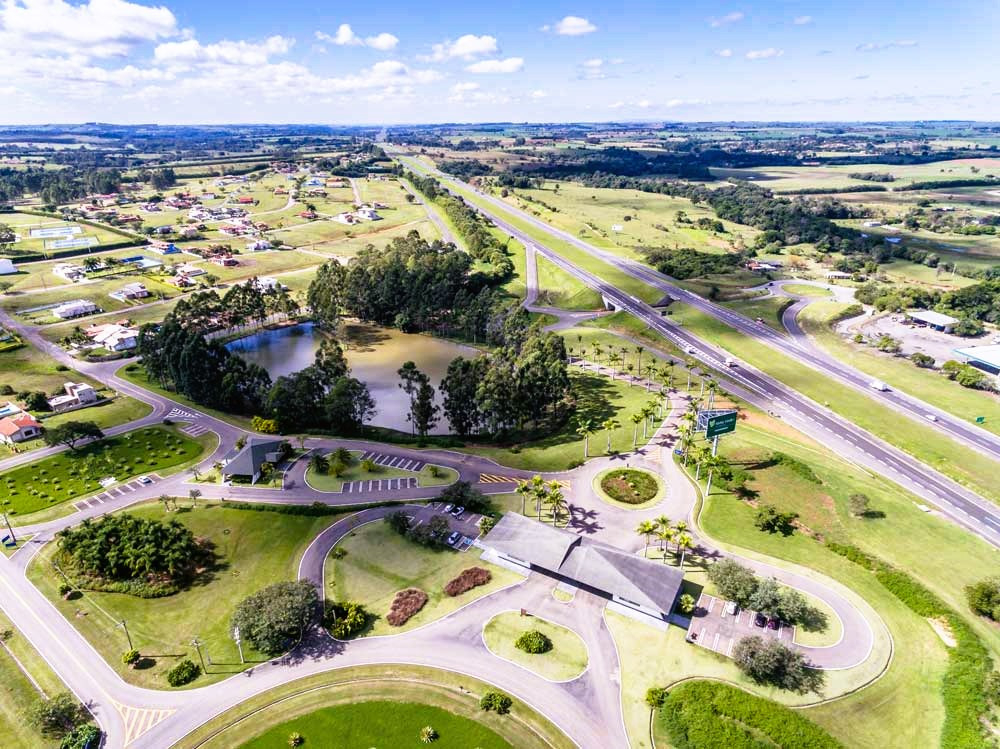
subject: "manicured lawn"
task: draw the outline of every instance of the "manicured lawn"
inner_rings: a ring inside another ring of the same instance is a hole
[[[800,591],[806,599],[809,605],[822,612],[825,617],[827,624],[825,629],[810,631],[800,626],[796,628],[794,642],[803,645],[817,647],[826,647],[837,643],[844,635],[843,624],[829,605],[824,601],[808,593]]]
[[[800,296],[818,298],[831,297],[831,292],[827,289],[805,284],[785,284],[781,288],[788,293]]]
[[[872,398],[822,375],[761,343],[740,334],[723,323],[689,306],[678,303],[673,305],[674,317],[695,334],[720,346],[820,404],[827,405],[835,412],[873,434],[886,440],[987,498],[1000,503],[1000,489],[986,478],[996,473],[995,461],[949,439],[941,439],[939,431],[923,425],[880,404]]]
[[[987,415],[986,422],[978,426],[1000,435],[1000,398],[995,394],[966,388],[948,379],[938,371],[920,368],[906,359],[879,352],[870,347],[849,342],[829,327],[830,320],[846,307],[841,302],[816,302],[805,308],[797,317],[804,330],[823,348],[839,360],[884,381],[893,387],[918,398],[962,419],[973,422],[977,416]]]
[[[193,683],[194,687],[221,680],[267,659],[244,643],[247,665],[241,665],[238,650],[230,635],[230,619],[239,601],[271,583],[296,579],[299,560],[306,547],[321,530],[338,519],[335,515],[312,517],[260,511],[230,509],[222,505],[201,502],[192,511],[187,500],[180,499],[181,511],[166,512],[159,503],[149,503],[127,511],[142,517],[165,520],[176,519],[215,546],[218,567],[205,573],[187,590],[159,599],[143,599],[123,594],[88,592],[76,600],[64,601],[58,594],[58,585],[62,580],[49,565],[56,545],[50,545],[30,564],[28,576],[125,680],[149,688],[167,689],[164,673],[182,658],[199,659],[190,644],[196,636],[203,642],[202,651],[213,660],[208,672]],[[147,668],[131,670],[120,663],[120,656],[129,647],[119,623],[125,619],[135,647],[155,662]]]
[[[203,445],[172,428],[152,426],[84,445],[15,468],[0,474],[0,501],[9,514],[25,515],[77,497],[102,491],[101,479],[112,477],[121,483],[135,476],[151,473],[193,461],[202,453]]]
[[[0,630],[8,634],[4,636],[4,648],[0,648],[0,731],[5,749],[29,749],[57,747],[59,742],[43,737],[27,724],[23,716],[24,711],[31,707],[41,696],[20,667],[24,667],[49,697],[67,689],[21,633],[14,629],[9,619],[0,612]],[[15,656],[21,665],[14,661]]]
[[[439,476],[432,475],[433,468],[429,463],[419,471],[411,471],[376,464],[373,471],[369,472],[362,467],[360,459],[363,451],[351,451],[352,461],[339,478],[329,473],[317,473],[311,466],[307,468],[306,479],[309,485],[318,491],[331,492],[340,492],[344,483],[361,480],[378,480],[417,477],[419,486],[442,486],[450,484],[457,480],[458,474],[454,469],[438,467]],[[332,453],[327,456],[333,462]]]
[[[445,547],[431,548],[421,546],[401,536],[384,521],[376,521],[360,527],[343,539],[336,547],[347,553],[340,559],[329,556],[325,564],[326,598],[331,600],[360,602],[377,618],[365,635],[386,635],[406,631],[435,620],[484,595],[521,580],[521,575],[482,562],[477,551],[459,552]],[[397,591],[410,587],[422,589],[430,597],[422,610],[400,627],[390,626],[384,618]],[[455,597],[447,597],[443,591],[445,584],[465,569],[475,566],[486,567],[492,574],[491,582]]]
[[[601,490],[612,501],[629,506],[641,505],[657,497],[661,489],[661,484],[658,478],[648,471],[637,469],[613,469],[600,474],[597,480]]]
[[[394,715],[395,705],[409,704],[437,708],[447,712],[451,719],[431,724],[441,734],[440,745],[471,749],[475,746],[492,746],[485,743],[445,743],[454,741],[453,726],[461,726],[457,719],[470,721],[472,731],[488,730],[518,749],[567,749],[574,746],[560,730],[534,710],[516,699],[508,716],[479,709],[479,697],[492,687],[488,684],[472,677],[426,667],[395,665],[379,665],[343,668],[298,680],[255,696],[210,721],[182,740],[177,747],[203,746],[207,749],[235,749],[292,719],[303,719],[308,727],[314,714],[331,708],[387,702],[391,705],[375,718],[377,723]],[[423,744],[409,732],[398,743],[386,744],[377,738],[360,743],[332,741],[328,734],[320,735],[291,727],[277,732],[277,739],[265,745],[269,747],[286,747],[289,732],[299,730],[306,739],[305,748],[334,746],[366,749],[370,747],[417,747]],[[479,742],[474,733],[465,733],[468,741]],[[417,731],[428,723],[418,723]],[[349,730],[361,730],[360,724]]]
[[[487,646],[494,654],[511,661],[551,681],[565,681],[574,679],[584,672],[588,663],[588,653],[583,640],[570,629],[535,616],[522,616],[517,612],[511,611],[494,616],[484,627],[483,636]],[[550,639],[553,648],[545,653],[533,654],[527,653],[515,647],[516,641],[525,631],[539,631]]]
[[[762,299],[739,300],[724,302],[723,305],[751,319],[755,320],[759,318],[762,322],[778,332],[785,333],[785,329],[781,322],[781,317],[785,310],[795,302],[791,298],[767,297]]]
[[[438,735],[432,745],[446,749],[465,749],[474,746],[484,749],[500,749],[512,746],[498,734],[468,718],[457,716],[440,708],[416,703],[402,702],[370,701],[327,708],[278,725],[243,745],[247,749],[264,749],[286,744],[291,732],[301,733],[308,745],[322,746],[334,736],[339,745],[353,747],[374,746],[378,745],[403,747],[420,744],[420,730],[430,725]]]
[[[603,306],[600,295],[566,272],[540,255],[536,257],[537,271],[537,284],[539,292],[537,304],[544,306],[552,306],[568,310],[586,310],[599,309]]]

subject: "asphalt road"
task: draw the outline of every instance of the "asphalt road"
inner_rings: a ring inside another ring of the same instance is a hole
[[[758,407],[774,413],[851,461],[890,479],[937,508],[947,517],[1000,548],[1000,508],[901,450],[887,443],[730,354],[703,341],[682,327],[671,324],[654,308],[567,260],[505,220],[502,213],[479,209],[499,227],[596,291],[617,309],[629,312],[672,343],[717,371],[726,388]],[[789,346],[786,336],[661,280],[660,274],[641,265],[614,258],[613,264],[634,276],[651,283],[656,276],[657,286],[673,296],[719,317],[742,332],[769,342],[774,338]],[[503,203],[502,210],[515,214],[561,240],[568,241],[610,263],[611,257],[573,237]],[[413,168],[435,175],[447,185],[449,176],[414,163],[412,159],[406,162]],[[870,378],[858,376],[859,392],[869,391]],[[825,372],[827,363],[818,359],[814,367]],[[727,367],[726,358],[735,358],[739,366]],[[921,423],[936,426],[924,418],[921,411]],[[479,193],[486,201],[501,202]]]

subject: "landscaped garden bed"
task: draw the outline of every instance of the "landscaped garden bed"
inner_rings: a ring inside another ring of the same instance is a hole
[[[607,471],[598,476],[598,484],[600,489],[606,497],[616,502],[631,505],[642,505],[656,498],[661,488],[660,480],[651,472],[639,469],[626,468]]]

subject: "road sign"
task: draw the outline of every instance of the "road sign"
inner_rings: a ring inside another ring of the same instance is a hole
[[[730,411],[730,412],[714,415],[709,418],[707,422],[706,439],[712,439],[715,437],[735,431],[738,415],[736,411]]]
[[[977,424],[981,424],[985,422],[985,416],[977,416],[975,420]]]

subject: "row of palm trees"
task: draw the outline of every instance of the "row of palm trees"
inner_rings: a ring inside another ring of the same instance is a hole
[[[568,512],[568,504],[564,496],[561,484],[557,481],[544,481],[540,475],[536,475],[530,479],[519,481],[516,491],[521,495],[522,501],[521,515],[525,514],[527,501],[530,499],[535,502],[538,520],[541,521],[543,506],[548,508],[551,513],[552,523],[554,527],[560,518]]]
[[[680,555],[680,569],[683,573],[686,554],[694,548],[694,541],[691,535],[687,532],[688,526],[686,522],[682,520],[673,523],[669,517],[662,515],[654,519],[641,521],[635,531],[643,537],[645,542],[644,557],[648,557],[648,552],[651,538],[655,537],[661,550],[663,562],[666,563],[667,555],[671,543],[676,544],[676,553]]]
[[[603,363],[611,368],[611,376],[614,380],[619,371],[628,372],[630,387],[633,381],[633,372],[645,378],[646,391],[649,391],[654,383],[659,383],[661,392],[674,389],[674,370],[676,363],[672,358],[661,362],[653,358],[643,366],[642,357],[646,347],[635,345],[636,363],[628,362],[629,347],[605,347],[599,342],[595,342],[590,348],[584,345],[578,350],[573,347],[567,349],[571,358],[578,357],[585,362],[590,354],[600,370]],[[683,364],[687,375],[686,390],[690,392],[692,375],[697,375],[701,366],[697,361],[691,358],[686,358]],[[702,394],[706,384],[702,381]],[[582,336],[578,336],[578,341],[582,342]]]

